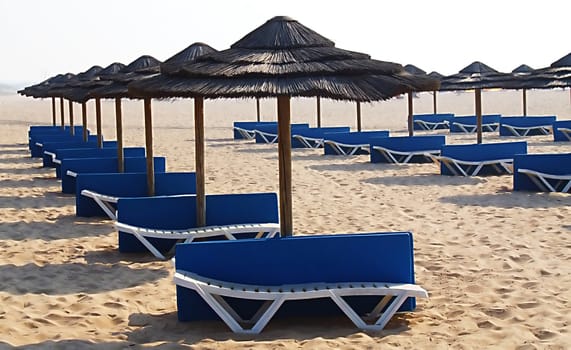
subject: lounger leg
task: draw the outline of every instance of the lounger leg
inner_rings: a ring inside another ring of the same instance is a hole
[[[135,231],[132,231],[128,233],[132,234],[157,258],[165,260],[166,258],[142,235]]]
[[[96,197],[91,197],[101,208],[107,215],[110,219],[115,220],[116,220],[115,208],[108,203],[101,200],[100,198]]]
[[[562,190],[563,193],[566,193],[570,191],[571,187],[571,180],[567,180],[566,179],[567,183],[563,189]]]
[[[551,190],[546,187],[545,187],[544,183],[540,182],[536,176],[530,174],[526,174],[531,181],[543,192],[550,192]]]

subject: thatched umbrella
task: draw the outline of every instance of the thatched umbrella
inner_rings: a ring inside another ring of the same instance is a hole
[[[482,121],[481,92],[483,88],[504,88],[513,83],[514,75],[499,72],[492,68],[480,62],[475,61],[455,74],[442,78],[440,90],[475,90],[475,112],[477,119],[477,142],[482,144]]]
[[[292,235],[291,149],[290,106],[290,97],[325,97],[333,99],[365,102],[383,100],[413,90],[428,90],[436,88],[437,82],[430,79],[418,78],[408,73],[399,64],[373,60],[368,55],[336,48],[333,42],[289,17],[274,17],[232,45],[229,49],[199,57],[195,62],[184,66],[180,73],[171,75],[163,74],[131,84],[129,88],[134,95],[145,98],[146,111],[150,114],[150,98],[194,97],[196,145],[197,205],[197,223],[204,226],[206,215],[204,181],[204,123],[203,106],[204,98],[214,98],[277,97],[278,110],[280,209],[281,235]]]
[[[534,69],[529,66],[524,64],[522,64],[513,70],[512,69],[512,74],[519,76],[526,75],[530,74],[533,70]],[[527,116],[527,88],[523,88],[522,91],[523,114],[525,116]]]
[[[408,128],[409,136],[413,136],[414,132],[413,115],[414,114],[413,109],[413,91],[407,93],[408,99],[408,124],[407,122]],[[427,72],[411,64],[404,65],[405,70],[410,73],[415,75],[426,76]]]
[[[440,81],[440,80],[445,76],[436,71],[433,71],[429,73],[428,76],[434,79],[436,79]],[[437,90],[435,90],[431,93],[433,93],[433,113],[436,114],[437,112]]]

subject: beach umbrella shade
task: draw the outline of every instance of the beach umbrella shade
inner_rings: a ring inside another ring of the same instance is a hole
[[[413,103],[414,91],[413,93],[412,91],[407,93],[408,99],[408,124],[407,122],[408,128],[409,136],[413,136],[414,132],[413,117],[414,112],[413,111]],[[408,72],[415,75],[427,75],[426,71],[423,70],[411,64],[404,65],[404,69]]]
[[[461,90],[475,90],[475,112],[477,119],[477,143],[482,143],[482,110],[481,95],[482,89],[489,88],[507,88],[512,86],[515,78],[513,74],[501,73],[479,61],[475,61],[461,70],[457,73],[443,78],[441,80],[440,90],[454,91]]]
[[[176,74],[161,74],[129,85],[129,90],[133,95],[144,98],[150,106],[150,98],[194,97],[196,144],[197,201],[197,222],[204,226],[206,216],[204,182],[204,124],[203,105],[204,99],[257,97],[262,98],[277,97],[278,125],[279,185],[281,235],[292,235],[291,148],[290,115],[290,97],[323,97],[339,100],[366,102],[382,100],[413,90],[431,90],[437,87],[438,82],[428,78],[414,76],[404,70],[400,64],[374,60],[368,55],[336,48],[333,42],[289,17],[274,17],[239,40],[228,49],[198,57],[195,62],[186,65]]]
[[[521,64],[521,65],[512,70],[512,74],[519,76],[530,74],[532,71],[533,73],[533,68],[525,64]],[[522,103],[523,115],[527,117],[527,90],[526,88],[522,88]]]

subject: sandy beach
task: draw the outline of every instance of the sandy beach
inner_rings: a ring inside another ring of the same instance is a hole
[[[370,163],[369,156],[339,157],[323,155],[323,150],[294,150],[292,154],[294,234],[410,231],[414,233],[416,282],[429,292],[429,299],[418,299],[416,312],[396,316],[381,333],[360,332],[346,317],[273,320],[259,336],[234,335],[222,321],[179,323],[176,316],[176,299],[171,262],[158,261],[149,254],[135,255],[118,253],[116,233],[111,220],[76,218],[74,196],[63,195],[53,169],[41,168],[41,160],[30,158],[27,146],[28,125],[51,124],[51,101],[4,95],[0,97],[0,349],[121,349],[125,348],[202,349],[571,349],[571,195],[563,194],[512,192],[512,176],[474,177],[443,177],[435,164],[388,165]],[[255,120],[255,100],[207,100],[205,104],[206,140],[206,193],[278,192],[277,146],[232,140],[231,122]],[[194,171],[193,105],[191,100],[153,101],[155,155],[166,156],[168,169],[174,171]],[[392,135],[404,135],[406,126],[406,99],[394,99],[362,106],[364,130],[389,129]],[[571,119],[570,90],[528,91],[528,115],[557,115],[558,119]],[[143,105],[141,101],[123,101],[125,146],[144,146]],[[486,91],[483,95],[483,113],[521,115],[521,91]],[[355,104],[322,100],[322,126],[355,126]],[[475,113],[473,93],[439,93],[438,110],[463,115]],[[555,143],[551,135],[528,137],[528,153],[571,152],[571,143]],[[292,99],[292,122],[315,124],[315,101],[311,99]],[[106,140],[115,140],[114,106],[112,100],[103,102],[103,134]],[[415,101],[415,113],[432,113],[432,95],[423,92]],[[276,100],[262,100],[262,120],[275,120]],[[441,131],[450,143],[473,143],[476,135],[453,135]],[[94,106],[89,102],[89,129],[95,130]],[[484,133],[484,142],[496,142],[506,139]],[[75,106],[75,125],[80,123],[80,105]]]

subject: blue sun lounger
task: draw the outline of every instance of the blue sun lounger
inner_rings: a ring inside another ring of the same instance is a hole
[[[450,133],[473,133],[477,132],[477,116],[455,116],[452,120],[450,126]],[[482,115],[482,132],[494,132],[498,130],[501,115],[497,114]]]
[[[57,167],[59,162],[56,159],[56,154],[58,150],[63,150],[76,149],[80,150],[93,149],[99,149],[97,142],[96,137],[89,136],[88,142],[79,141],[57,142],[51,142],[43,144],[43,156],[42,154],[43,167]],[[103,148],[115,149],[116,152],[117,142],[115,141],[103,141]]]
[[[81,173],[76,176],[76,216],[81,217],[107,217],[113,220],[117,220],[117,202],[119,198],[132,197],[144,197],[148,196],[147,177],[145,172],[138,173],[106,173],[102,174],[92,173]],[[159,196],[189,194],[196,194],[196,175],[192,172],[157,172],[154,177],[155,185],[155,195]]]
[[[233,122],[233,136],[235,140],[239,140],[243,139],[247,140],[251,140],[255,139],[255,134],[254,130],[259,126],[264,125],[277,125],[277,122]]]
[[[441,148],[445,143],[445,135],[432,135],[428,136],[415,136],[370,138],[370,151],[372,163],[394,163],[398,164],[415,163],[421,163],[432,162],[432,159],[426,154],[436,155],[440,155]]]
[[[297,128],[292,131],[292,148],[322,148],[324,144],[324,134],[334,132],[350,132],[350,127],[346,126],[340,127],[330,127],[308,128]]]
[[[76,178],[79,173],[118,173],[118,159],[110,157],[108,158],[92,158],[66,159],[61,166],[62,179],[61,183],[62,187],[62,192],[68,194],[76,194]],[[124,172],[128,173],[135,172],[146,172],[146,157],[128,157],[124,159]],[[166,172],[166,161],[165,157],[154,157],[154,169],[155,173]]]
[[[70,131],[69,125],[64,128],[60,126],[31,126],[28,131],[28,146],[31,152],[36,142],[42,142],[46,137],[50,138],[54,136],[59,137],[67,137],[71,136]],[[74,135],[82,135],[83,131],[83,126],[74,126]],[[88,132],[89,135],[89,129]]]
[[[558,142],[561,141],[571,141],[571,120],[565,120],[563,121],[555,121],[553,124],[553,129],[554,141]]]
[[[31,147],[31,158],[39,158],[43,157],[45,148],[49,145],[58,143],[63,145],[64,144],[69,144],[70,146],[73,144],[81,145],[87,143],[83,140],[83,136],[80,134],[76,134],[72,136],[68,134],[57,134],[55,135],[52,134],[48,135],[43,135],[40,137],[35,137],[29,142],[32,142]],[[87,142],[96,143],[97,141],[97,135],[90,135]]]
[[[440,156],[436,156],[427,154],[436,163],[440,165],[441,175],[471,176],[512,174],[513,159],[516,154],[527,154],[527,142],[517,142],[494,143],[478,144],[443,145]]]
[[[272,318],[312,318],[345,315],[360,329],[368,331],[381,331],[396,312],[407,312],[415,310],[417,297],[428,297],[427,291],[415,284],[412,234],[408,232],[376,233],[313,235],[260,240],[247,240],[176,244],[174,281],[176,285],[178,321],[222,320],[234,333],[260,333]]]
[[[413,115],[413,125],[414,130],[421,130],[430,131],[444,129],[449,129],[451,121],[454,119],[454,114],[450,113],[440,113],[438,114],[417,114]]]
[[[376,137],[388,137],[390,131],[381,130],[377,131],[346,132],[326,133],[324,135],[324,155],[352,155],[369,154],[370,150],[370,139]]]
[[[551,133],[553,123],[556,121],[556,116],[505,116],[500,118],[500,136],[513,136],[522,137],[526,136],[547,135]]]
[[[240,238],[267,238],[274,237],[279,231],[277,194],[273,193],[246,193],[244,194],[218,194],[206,195],[206,227],[197,227],[196,216],[196,196],[192,195],[163,196],[130,198],[120,197],[117,202],[117,221],[115,225],[119,232],[119,251],[132,253],[149,251],[158,258],[165,259],[164,254],[170,251],[178,241],[192,242],[204,239],[223,239],[234,240]],[[220,256],[218,258],[223,260],[227,258]]]
[[[552,192],[558,192],[571,193],[571,153],[561,153],[559,154],[536,154],[516,155],[514,159],[514,191]]]
[[[267,125],[257,125],[255,131],[255,137],[256,143],[263,143],[272,144],[278,142],[278,124],[269,124]],[[291,133],[292,135],[296,133],[296,130],[309,128],[309,124],[303,123],[299,124],[291,124]]]

